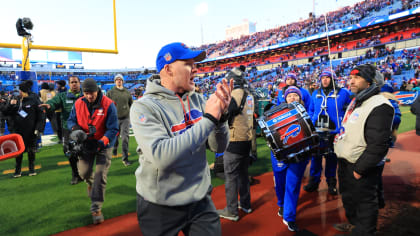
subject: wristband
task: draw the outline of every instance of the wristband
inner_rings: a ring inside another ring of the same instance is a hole
[[[219,122],[215,117],[208,113],[206,113],[202,116],[208,118],[210,120],[217,126],[219,123]]]
[[[227,112],[223,114],[222,113],[221,119],[220,117],[219,123],[223,123],[227,121],[229,118],[229,113]]]

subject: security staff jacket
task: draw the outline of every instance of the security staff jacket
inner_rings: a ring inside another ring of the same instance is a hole
[[[364,99],[358,101],[356,97],[349,106],[345,115],[340,133],[336,135],[334,143],[334,150],[338,158],[344,158],[347,162],[355,164],[355,171],[362,175],[366,173],[372,168],[376,167],[386,154],[388,150],[389,140],[394,113],[394,109],[388,100],[383,96],[378,94],[380,89],[377,89]],[[355,103],[354,108],[352,103]]]
[[[254,99],[252,95],[248,90],[245,95],[245,90],[241,88],[237,88],[232,91],[232,99],[228,109],[230,114],[232,113],[240,107],[242,99],[246,94],[245,102],[242,111],[233,118],[233,122],[230,128],[230,142],[227,151],[234,153],[243,154],[248,154],[250,150],[250,142],[252,139],[253,122],[254,104]]]

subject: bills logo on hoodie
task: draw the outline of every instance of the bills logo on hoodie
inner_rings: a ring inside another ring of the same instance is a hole
[[[143,123],[146,121],[146,117],[142,114],[141,116],[140,114],[139,121]]]
[[[199,111],[195,109],[192,109],[189,113],[185,114],[185,119],[182,120],[179,124],[175,124],[171,126],[171,131],[176,135],[182,134],[184,132],[190,128],[196,123],[200,120],[202,119],[202,112]]]

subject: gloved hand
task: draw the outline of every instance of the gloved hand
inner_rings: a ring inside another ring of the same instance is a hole
[[[97,151],[100,151],[104,149],[105,147],[105,145],[103,141],[101,139],[100,141],[99,139],[98,143],[97,147],[98,145]]]
[[[98,147],[97,151],[101,151],[101,150],[105,149],[105,148],[109,143],[109,139],[105,136],[104,136],[99,140],[98,141]]]

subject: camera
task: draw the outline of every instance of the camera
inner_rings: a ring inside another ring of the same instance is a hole
[[[83,150],[83,145],[88,136],[83,130],[76,130],[71,132],[70,137],[69,145],[69,149],[66,153],[67,156],[80,156]]]
[[[23,17],[25,18],[19,18],[16,23],[16,27],[17,33],[18,35],[23,37],[27,36],[31,36],[30,30],[34,29],[33,28],[33,24],[29,18]]]
[[[69,142],[69,148],[67,152],[66,151],[66,156],[78,156],[82,153],[82,149],[83,145],[72,140],[70,141]]]

